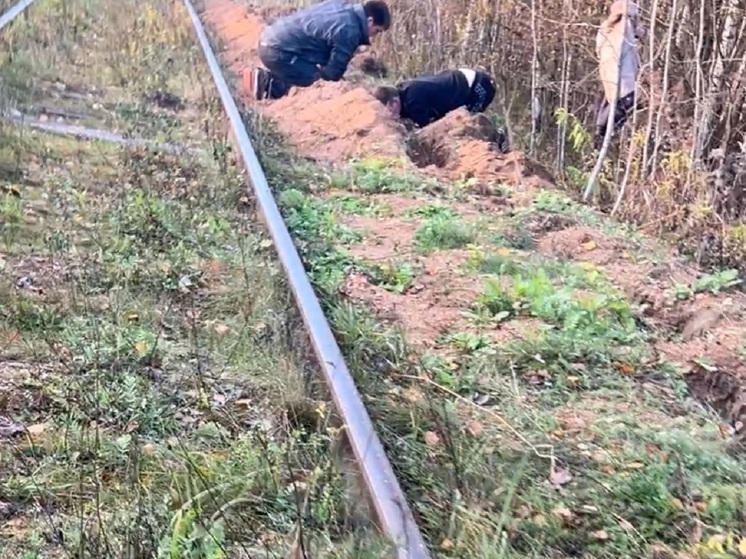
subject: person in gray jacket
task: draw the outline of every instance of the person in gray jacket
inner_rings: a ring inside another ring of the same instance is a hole
[[[357,48],[362,45],[368,45],[377,34],[390,28],[391,17],[388,5],[382,0],[368,0],[363,4],[351,4],[343,0],[326,0],[278,20],[264,29],[260,37],[258,55],[265,68],[253,68],[249,79],[254,99],[276,99],[285,96],[292,86],[307,87],[319,80],[338,81],[342,78]]]

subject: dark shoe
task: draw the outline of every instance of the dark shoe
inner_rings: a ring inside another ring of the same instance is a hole
[[[254,99],[259,100],[266,99],[268,95],[269,83],[270,78],[267,71],[261,68],[253,68],[248,75],[248,86]]]
[[[502,154],[506,154],[510,152],[510,148],[508,136],[506,132],[503,128],[499,127],[496,130],[496,143],[499,150]]]
[[[596,131],[593,138],[593,149],[598,152],[601,148],[605,137],[606,127],[597,127]]]

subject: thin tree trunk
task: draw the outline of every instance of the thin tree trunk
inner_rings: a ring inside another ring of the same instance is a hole
[[[705,97],[698,129],[696,136],[694,154],[694,160],[701,161],[706,154],[708,150],[718,111],[721,103],[719,98],[723,88],[725,69],[725,59],[731,57],[735,43],[737,26],[736,15],[741,9],[741,0],[729,0],[723,29],[711,75],[707,93]]]
[[[663,82],[661,94],[660,102],[657,108],[654,145],[651,161],[649,176],[653,175],[657,166],[658,153],[661,142],[661,133],[660,128],[662,115],[665,109],[669,87],[671,60],[671,53],[673,41],[674,27],[676,23],[676,13],[678,5],[678,0],[673,0],[667,37],[666,52],[664,62]]]
[[[531,0],[531,27],[533,38],[532,65],[531,76],[531,102],[532,114],[535,101],[537,97],[538,75],[538,33],[536,21],[537,17],[537,6],[536,0]],[[529,153],[532,157],[535,155],[537,137],[536,122],[536,118],[531,118],[531,129]]]

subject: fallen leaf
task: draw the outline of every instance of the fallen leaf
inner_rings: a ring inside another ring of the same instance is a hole
[[[221,272],[223,268],[223,263],[219,260],[212,260],[207,264],[207,268],[206,266],[208,272],[213,274],[217,274]]]
[[[600,541],[604,541],[609,539],[609,536],[607,532],[603,530],[599,530],[591,534],[594,538]]]
[[[437,433],[430,431],[424,432],[424,439],[425,443],[429,446],[437,446],[440,442],[440,438]]]
[[[558,507],[553,510],[553,514],[558,517],[566,521],[571,521],[574,517],[573,512],[569,509],[565,507]]]
[[[635,370],[635,368],[631,365],[627,363],[618,363],[617,366],[620,372],[625,375],[630,375],[634,374]]]
[[[501,257],[506,257],[510,256],[511,253],[509,249],[505,247],[500,247],[496,249],[496,254]]]
[[[591,251],[597,248],[597,244],[593,239],[589,241],[581,244],[582,248],[586,251]]]
[[[412,387],[411,387],[404,390],[403,395],[404,399],[411,403],[417,403],[423,400],[422,393],[418,390]]]
[[[140,342],[136,342],[134,345],[135,351],[141,356],[147,353],[147,345],[145,342],[141,341]]]
[[[125,433],[131,433],[137,430],[140,426],[138,422],[137,421],[133,421],[129,423],[128,423],[125,429]]]
[[[468,423],[467,428],[470,433],[474,436],[478,436],[483,433],[483,428],[482,424],[477,421],[473,420]]]
[[[126,320],[130,322],[134,322],[138,320],[139,320],[139,314],[135,312],[130,312],[125,315]]]
[[[148,444],[143,445],[141,451],[142,449],[142,454],[145,456],[153,456],[157,453],[157,448],[154,444],[150,443],[146,443]]]
[[[607,458],[607,454],[605,452],[601,451],[595,451],[592,455],[592,459],[597,462],[605,462]]]
[[[224,324],[220,323],[216,323],[213,328],[215,332],[219,335],[223,335],[227,333],[230,329],[229,327]]]
[[[572,480],[573,476],[566,469],[552,467],[549,478],[551,484],[558,488]]]
[[[32,435],[38,435],[44,432],[49,426],[47,423],[39,423],[41,424],[36,424],[28,426],[27,429],[28,433]]]

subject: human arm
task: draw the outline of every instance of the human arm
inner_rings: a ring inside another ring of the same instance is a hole
[[[343,77],[352,58],[359,44],[358,38],[345,31],[340,31],[335,35],[329,60],[325,67],[320,68],[321,77],[326,80],[331,81],[339,81]]]

